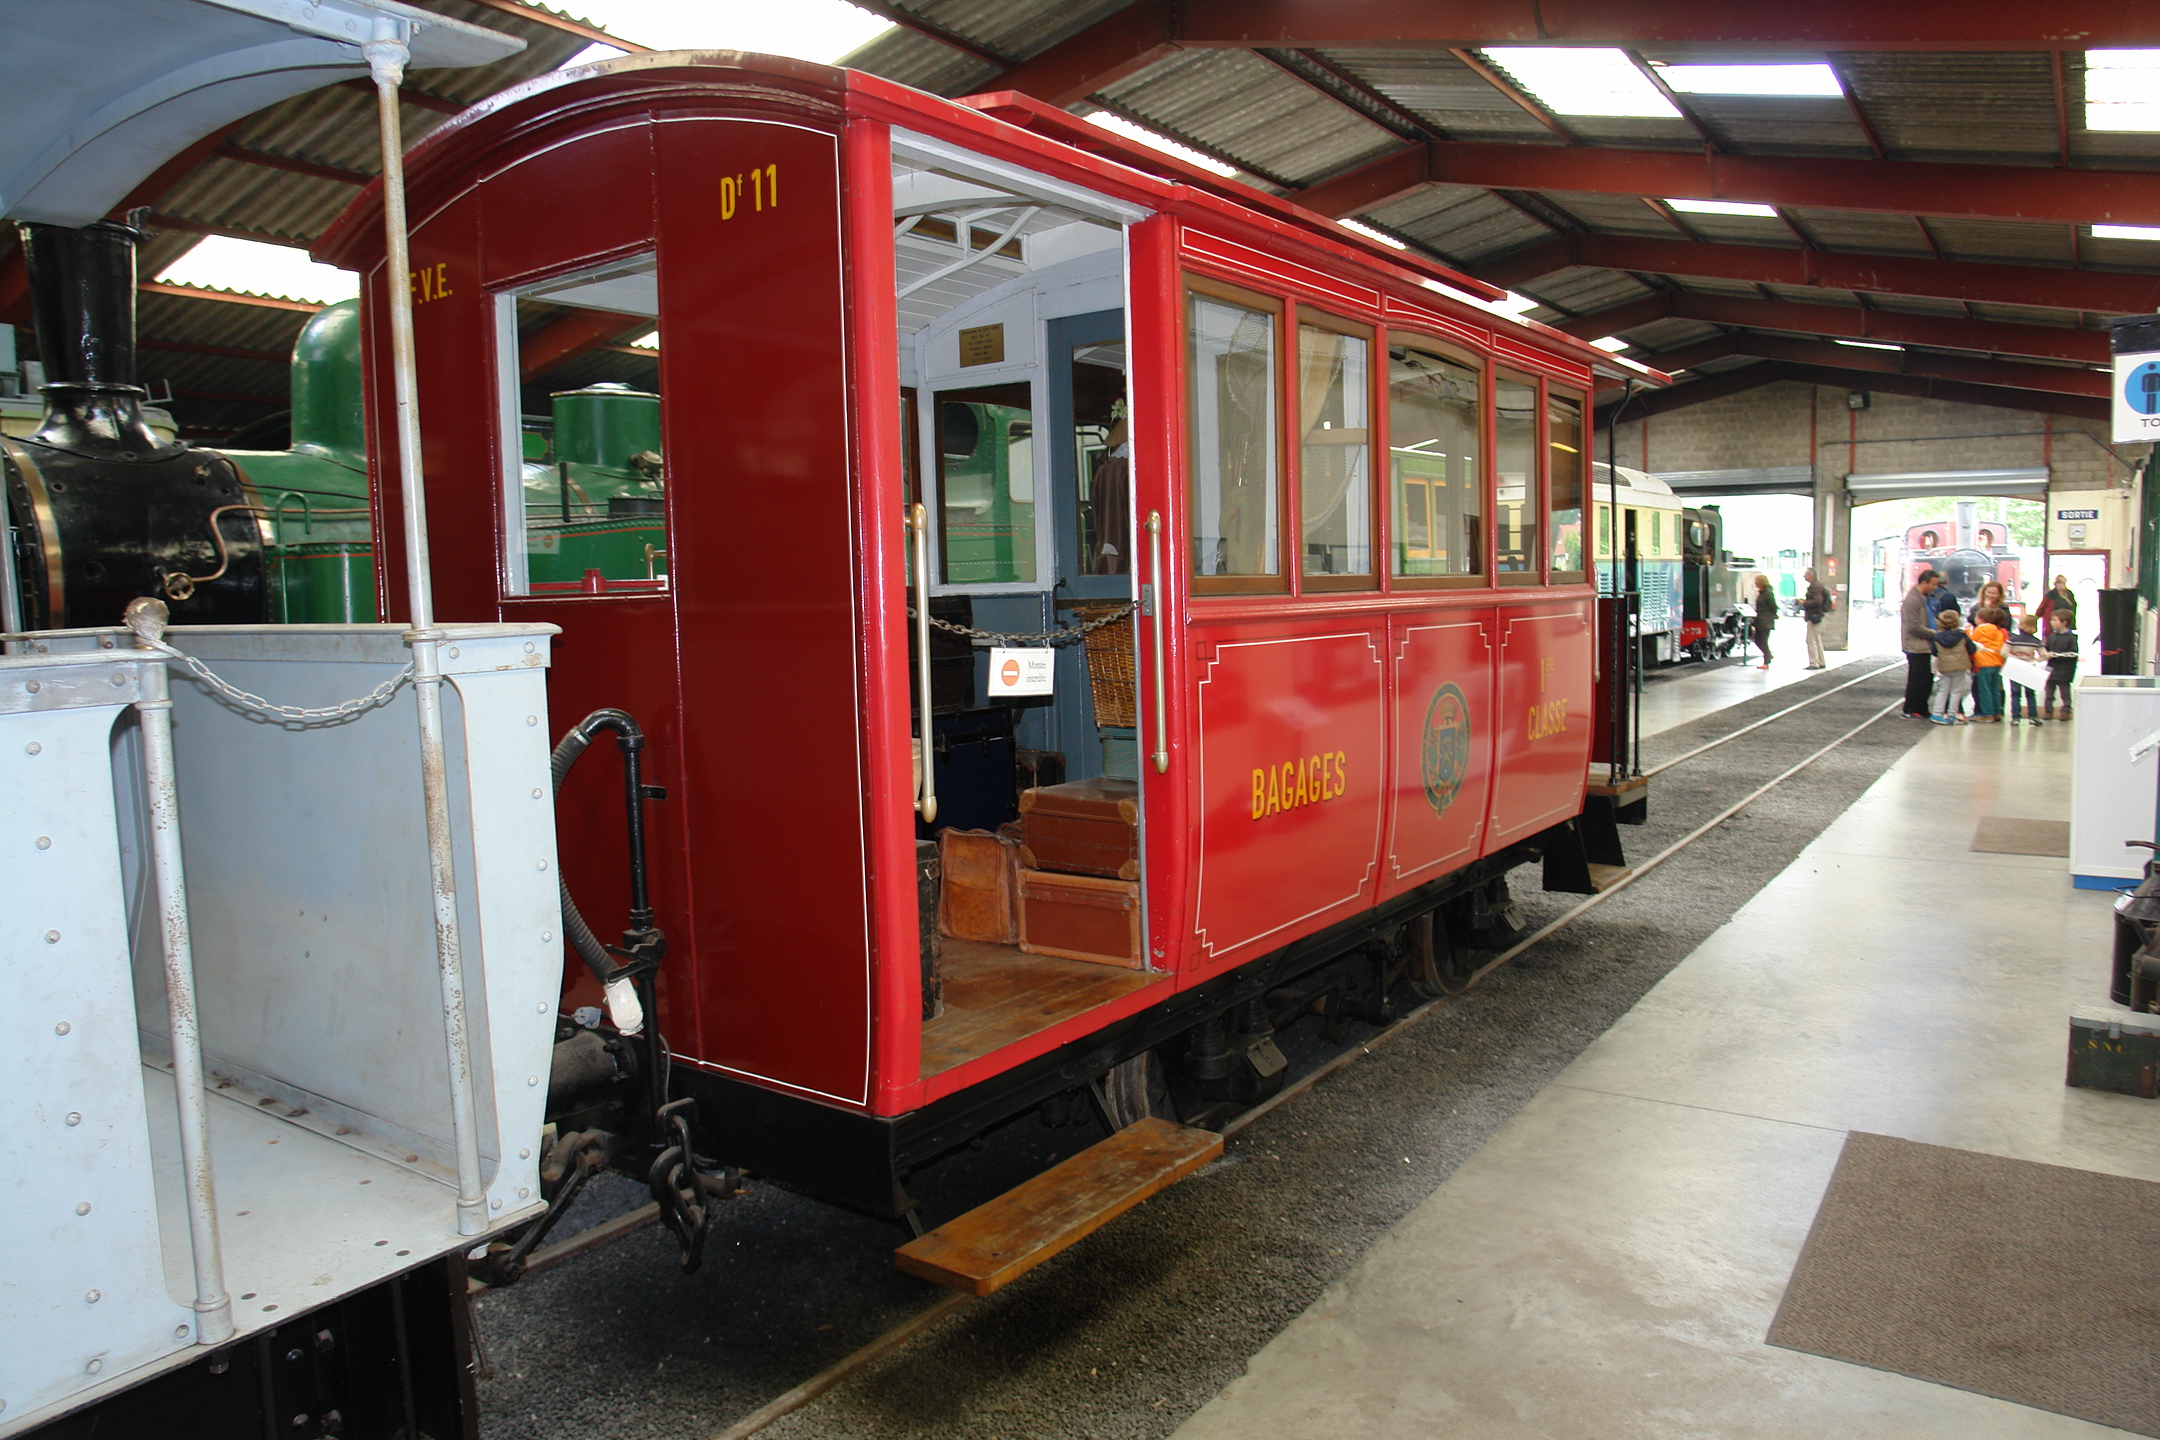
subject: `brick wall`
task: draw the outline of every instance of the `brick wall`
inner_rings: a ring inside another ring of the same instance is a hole
[[[1730,469],[1815,464],[1820,478],[1863,472],[2050,466],[2059,490],[2101,488],[2123,480],[2127,467],[2106,451],[2107,423],[1905,396],[1874,394],[1866,411],[1849,410],[1844,389],[1782,382],[1619,427],[1616,449],[1620,463],[1656,472]],[[2125,446],[2122,453],[2135,459],[2143,446]]]

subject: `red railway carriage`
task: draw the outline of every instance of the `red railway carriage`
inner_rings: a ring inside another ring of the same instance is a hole
[[[907,1214],[906,1173],[1019,1108],[1167,1052],[1217,1084],[1226,1065],[1264,1087],[1270,1048],[1253,1002],[1287,978],[1449,904],[1491,900],[1510,867],[1541,858],[1548,885],[1573,887],[1617,844],[1583,809],[1592,730],[1594,587],[1579,566],[1593,349],[1463,302],[1483,288],[1010,95],[952,104],[860,73],[718,53],[643,56],[539,79],[453,120],[409,157],[412,275],[386,278],[372,195],[324,240],[322,257],[362,271],[375,319],[391,282],[414,295],[420,412],[441,612],[555,623],[552,731],[603,705],[633,712],[647,731],[654,904],[671,944],[657,984],[676,1092],[698,1098],[699,1150],[867,1211]],[[1003,745],[1064,755],[1063,782],[1037,786],[1025,826],[1075,787],[1131,796],[1130,875],[1061,875],[1051,860],[1019,876],[1019,941],[946,940],[941,1013],[927,1019],[918,844],[936,821],[924,787],[1007,817],[1019,810]],[[537,562],[585,511],[545,460],[545,390],[598,382],[660,395],[659,507],[610,509],[615,539],[645,526],[644,551],[568,579]],[[924,619],[963,613],[974,630],[1035,633],[1067,627],[1076,602],[1136,606],[1105,653],[1132,676],[1130,731],[1076,648],[1058,651],[1052,697],[999,708],[977,649],[929,636]],[[563,870],[591,914],[621,900],[621,801],[596,777],[577,777],[562,793]],[[387,346],[371,350],[370,453],[379,519],[399,506]],[[955,796],[965,758],[991,756],[989,785]],[[405,591],[399,556],[383,557],[386,615]],[[998,724],[970,740],[953,716]]]

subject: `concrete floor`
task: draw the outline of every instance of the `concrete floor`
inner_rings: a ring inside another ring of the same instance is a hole
[[[2066,817],[2073,725],[1936,729],[1503,1128],[1177,1432],[1185,1440],[1463,1437],[1467,1440],[1606,1440],[1615,1436],[2063,1437],[2120,1433],[2106,1427],[1762,1343],[1847,1131],[1858,1129],[2028,1159],[2160,1180],[2160,1113],[2151,1102],[2063,1086],[2067,1011],[2104,1000],[2111,895],[2071,889],[2063,860],[1969,851],[1980,816]],[[1673,714],[1727,703],[1780,673],[1728,669],[1665,682]]]

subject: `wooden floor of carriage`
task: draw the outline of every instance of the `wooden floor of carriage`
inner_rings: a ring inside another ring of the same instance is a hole
[[[1763,1341],[1847,1128],[2146,1178],[2160,1177],[2145,1101],[2062,1090],[2063,1013],[2105,991],[2107,896],[2069,890],[2057,860],[1969,851],[1977,817],[2066,814],[2068,735],[2063,727],[1938,729],[1889,717],[1867,728],[1463,997],[1233,1138],[1223,1159],[992,1298],[975,1302],[763,1433],[777,1437],[1165,1436],[1448,1435],[1478,1436],[2107,1434],[2098,1426]],[[702,1274],[682,1277],[664,1231],[645,1228],[477,1302],[486,1440],[572,1433],[712,1437],[944,1294],[891,1268],[896,1229],[756,1186],[724,1213]],[[1901,665],[1657,777],[1651,824],[1625,833],[1632,856],[1650,856],[1897,700]],[[1651,763],[1889,664],[1884,657],[1807,675],[1794,646],[1774,670],[1688,668],[1651,682]],[[919,1178],[933,1221],[963,1210],[1099,1136],[1086,1122],[1052,1129],[1030,1117]],[[1334,1051],[1306,1025],[1284,1037],[1295,1066],[1312,1067]],[[604,1186],[572,1221],[639,1204],[635,1186]],[[1574,901],[1525,893],[1534,920]],[[1962,905],[1928,902],[1947,883]]]

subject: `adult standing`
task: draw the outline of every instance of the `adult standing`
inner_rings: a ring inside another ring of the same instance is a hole
[[[1826,668],[1826,658],[1820,634],[1820,625],[1832,602],[1830,592],[1817,581],[1816,572],[1811,568],[1802,571],[1806,584],[1801,609],[1806,624],[1807,670],[1821,670]]]
[[[2057,575],[2036,608],[2040,631],[2044,636],[2049,633],[2051,615],[2062,612],[2067,618],[2067,627],[2074,631],[2077,623],[2077,601],[2065,576]]]
[[[1934,627],[1930,597],[1941,584],[1942,575],[1933,568],[1922,571],[1903,599],[1901,606],[1901,643],[1908,662],[1908,676],[1902,713],[1907,718],[1926,720],[1930,718],[1928,704],[1933,685]]]
[[[2007,612],[2009,608],[2006,588],[2000,581],[1991,579],[1980,586],[1974,605],[1975,614],[1988,609],[2001,609]]]
[[[1771,661],[1770,637],[1777,617],[1778,601],[1767,574],[1758,572],[1754,577],[1755,592],[1754,599],[1755,615],[1752,630],[1753,641],[1761,652],[1762,662],[1757,668],[1768,669]]]

